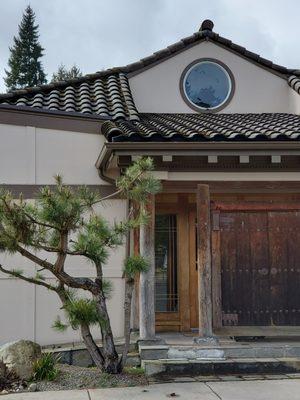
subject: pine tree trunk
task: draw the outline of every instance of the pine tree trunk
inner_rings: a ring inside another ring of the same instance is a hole
[[[100,350],[94,340],[92,336],[88,325],[82,323],[80,326],[81,330],[81,334],[84,342],[89,353],[96,366],[101,370],[103,369],[104,361],[103,355],[102,355]]]
[[[118,354],[115,347],[111,326],[109,316],[107,310],[105,296],[101,293],[95,297],[98,312],[102,320],[100,325],[101,329],[102,339],[102,352],[104,360],[103,370],[108,373],[112,374],[116,374],[121,372],[121,366],[119,360]]]
[[[122,369],[123,369],[126,363],[128,351],[129,351],[130,341],[130,333],[131,311],[131,306],[134,287],[134,280],[132,279],[128,279],[126,280],[125,289],[124,311],[124,341],[125,339],[124,345],[121,364]]]

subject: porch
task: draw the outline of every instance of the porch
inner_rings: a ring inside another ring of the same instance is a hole
[[[287,337],[300,336],[299,270],[300,254],[298,243],[300,239],[300,196],[297,192],[287,194],[284,183],[271,188],[266,183],[264,190],[256,188],[254,183],[243,182],[239,190],[236,182],[224,182],[221,190],[220,182],[201,183],[195,182],[185,182],[185,192],[176,184],[172,186],[168,181],[163,188],[163,192],[153,199],[150,206],[152,219],[142,237],[148,237],[147,250],[152,257],[152,272],[136,283],[136,295],[134,327],[140,330],[144,322],[149,325],[142,332],[141,338],[146,340],[153,339],[162,332],[185,332],[181,338],[188,342],[193,335],[201,339],[217,337],[262,337]],[[137,234],[134,239],[134,249],[138,249],[141,237]],[[152,320],[151,335],[143,336],[143,332],[147,332]],[[147,304],[146,314],[142,304]],[[149,298],[149,290],[153,287]],[[143,291],[146,286],[147,294]]]
[[[155,375],[158,380],[171,380],[175,376],[210,376],[215,378],[219,375],[232,375],[258,374],[265,376],[276,374],[296,373],[300,371],[300,333],[298,328],[291,329],[284,327],[274,335],[274,330],[264,331],[254,328],[251,333],[257,335],[257,340],[250,340],[242,339],[238,342],[231,336],[227,336],[228,333],[236,333],[237,329],[230,332],[222,330],[216,344],[202,343],[195,342],[195,335],[188,333],[162,333],[158,336],[163,340],[164,345],[153,345],[149,346],[139,345],[139,351],[142,365],[147,375]],[[262,333],[270,333],[271,336],[266,337],[258,336]],[[241,328],[238,328],[239,334],[243,333]],[[249,335],[249,329],[245,330]]]

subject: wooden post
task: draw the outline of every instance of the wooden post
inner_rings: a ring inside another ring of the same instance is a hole
[[[204,338],[213,336],[212,327],[212,295],[211,278],[212,274],[211,267],[211,244],[210,209],[210,202],[209,185],[199,184],[197,187],[197,246],[198,252],[197,256],[198,262],[198,285],[199,307],[199,336]]]
[[[139,330],[139,285],[140,277],[139,275],[135,277],[134,290],[134,295],[132,307],[132,327],[135,331]],[[140,253],[140,232],[139,228],[135,228],[133,231],[132,236],[133,245],[132,252],[133,255],[139,255]]]
[[[149,221],[148,225],[142,226],[140,230],[140,254],[150,262],[150,266],[148,271],[140,274],[139,304],[140,340],[155,340],[155,253],[154,244],[155,234],[154,230],[155,226],[155,199],[152,195],[147,207],[149,217]]]

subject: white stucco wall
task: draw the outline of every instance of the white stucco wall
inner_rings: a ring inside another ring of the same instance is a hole
[[[92,134],[76,132],[10,125],[0,123],[0,137],[1,141],[0,154],[0,184],[8,183],[11,184],[53,184],[53,175],[58,173],[62,175],[66,184],[108,184],[99,178],[95,163],[104,142],[104,137],[99,134]]]
[[[93,134],[53,130],[0,124],[0,184],[53,184],[53,175],[59,173],[63,175],[65,184],[105,184],[98,175],[95,164],[104,140],[99,134]],[[81,341],[80,334],[70,329],[64,334],[55,332],[51,327],[57,315],[63,313],[59,310],[60,304],[56,294],[48,292],[45,288],[32,285],[0,274],[0,345],[6,342],[23,338],[34,340],[43,345],[73,342]],[[122,263],[125,257],[125,245],[112,252],[107,263],[104,267],[104,276],[113,283],[113,294],[108,304],[108,308],[112,317],[112,328],[116,336],[122,336],[123,330],[123,312],[124,282],[122,278]],[[116,199],[107,201],[95,209],[100,212],[112,223],[124,218],[126,213],[126,201]],[[21,256],[6,256],[0,253],[0,262],[4,267],[21,268],[29,276],[35,276],[36,266]],[[76,276],[94,276],[94,268],[81,257],[70,257],[66,263],[66,270]],[[95,329],[96,337],[100,337],[99,331]],[[45,274],[50,280],[50,274]]]
[[[251,113],[274,112],[297,112],[296,107],[296,101],[291,101],[292,89],[288,86],[287,81],[241,57],[211,42],[202,42],[130,78],[129,81],[137,109],[141,112],[168,113],[192,113],[196,112],[187,105],[182,99],[179,88],[180,77],[185,68],[194,61],[200,58],[213,58],[222,62],[228,66],[234,75],[236,88],[234,95],[230,103],[220,112],[227,113]],[[298,103],[298,113],[299,111],[299,101]]]

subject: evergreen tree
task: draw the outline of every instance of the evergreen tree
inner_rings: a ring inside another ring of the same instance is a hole
[[[44,50],[39,42],[39,35],[38,30],[39,26],[35,24],[35,14],[29,5],[25,10],[19,28],[18,36],[14,38],[14,43],[10,50],[11,53],[8,62],[9,70],[5,70],[6,74],[5,81],[8,91],[21,88],[28,86],[34,86],[46,83],[46,77],[40,60],[43,55]]]
[[[82,75],[82,73],[80,69],[75,64],[68,70],[65,66],[64,64],[61,64],[58,69],[56,73],[53,73],[51,83],[67,80],[68,80],[83,76]]]
[[[11,254],[19,254],[39,268],[38,272],[32,276],[18,268],[6,268],[0,263],[0,272],[36,285],[42,286],[58,295],[66,315],[66,323],[57,318],[52,326],[61,332],[68,326],[80,330],[84,342],[96,366],[107,373],[119,373],[125,364],[130,341],[130,314],[135,275],[148,269],[148,261],[139,256],[129,257],[124,263],[125,296],[124,307],[124,327],[125,345],[121,359],[117,354],[107,306],[107,299],[111,290],[110,282],[103,277],[103,267],[107,261],[110,253],[123,243],[124,238],[131,230],[148,223],[147,204],[149,200],[149,195],[157,193],[160,189],[160,184],[150,172],[154,169],[152,158],[141,158],[131,165],[117,181],[117,191],[109,196],[103,197],[85,187],[74,190],[70,187],[64,186],[60,177],[56,177],[56,185],[54,189],[47,187],[42,188],[35,202],[25,201],[21,194],[18,199],[14,199],[13,195],[5,190],[0,191],[0,253]],[[101,213],[97,212],[94,206],[104,202],[118,194],[131,201],[127,216],[122,221],[109,224]],[[79,277],[70,270],[66,270],[67,258],[83,257],[87,260],[87,268],[94,268],[94,279],[89,275]],[[90,328],[93,326],[100,328],[102,340],[102,349],[97,345]],[[45,280],[44,270],[52,276],[53,280]],[[51,257],[47,258],[40,251],[49,253]],[[84,292],[89,296],[81,297]]]

